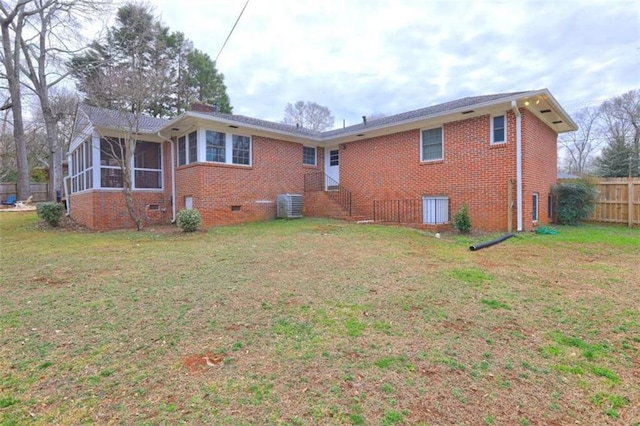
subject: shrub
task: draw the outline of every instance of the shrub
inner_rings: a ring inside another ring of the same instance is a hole
[[[596,187],[583,180],[581,181],[557,184],[553,188],[553,194],[556,201],[556,219],[560,224],[569,225],[577,225],[579,221],[586,219],[594,209],[597,195]]]
[[[40,218],[52,226],[58,226],[59,222],[62,217],[63,213],[63,208],[62,204],[54,202],[42,202],[36,204],[36,211],[39,218]]]
[[[177,217],[177,225],[185,232],[193,232],[197,230],[201,223],[201,216],[198,210],[192,209],[185,209],[178,212]]]
[[[471,220],[469,215],[468,208],[465,204],[454,216],[453,227],[463,234],[468,234],[471,230]]]

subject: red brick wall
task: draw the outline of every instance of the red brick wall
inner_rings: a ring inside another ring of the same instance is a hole
[[[507,115],[508,143],[490,146],[490,125],[489,116],[485,116],[444,124],[444,157],[442,161],[420,162],[420,129],[413,130],[382,137],[373,138],[348,144],[341,150],[340,176],[342,185],[353,192],[353,203],[356,214],[373,217],[373,200],[406,199],[418,199],[425,195],[445,195],[449,197],[449,208],[450,218],[466,203],[469,209],[474,229],[491,230],[502,230],[507,228],[507,180],[515,176],[515,115],[511,111]]]
[[[525,230],[531,230],[533,226],[532,219],[532,196],[535,191],[539,194],[539,219],[538,224],[545,224],[549,223],[548,204],[548,197],[552,186],[557,182],[557,134],[532,113],[528,111],[523,111],[522,128],[523,140],[527,142],[523,144],[523,225]]]
[[[177,210],[185,209],[185,197],[189,196],[193,197],[193,207],[201,212],[204,227],[209,226],[231,224],[271,219],[276,217],[276,195],[285,193],[304,194],[304,174],[311,172],[324,170],[324,149],[317,149],[317,166],[303,166],[302,161],[302,144],[283,141],[264,137],[254,136],[252,140],[252,166],[243,166],[200,162],[179,167],[176,172],[177,190]],[[232,206],[239,206],[240,210],[232,212]]]
[[[75,221],[92,229],[99,230],[134,228],[135,224],[128,214],[123,193],[117,190],[95,190],[71,195],[71,216]],[[136,191],[134,197],[135,209],[143,220],[143,226],[158,224],[169,223],[171,215],[170,204],[162,192],[148,192]],[[148,205],[158,205],[159,210],[150,210]]]

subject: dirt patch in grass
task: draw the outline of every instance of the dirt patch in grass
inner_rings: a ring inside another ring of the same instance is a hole
[[[220,367],[224,361],[225,355],[223,354],[215,354],[207,353],[203,354],[186,355],[181,358],[182,367],[192,374],[202,374],[211,370],[212,367]]]

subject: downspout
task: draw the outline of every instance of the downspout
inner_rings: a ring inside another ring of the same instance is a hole
[[[176,192],[175,169],[175,160],[174,155],[175,148],[174,141],[165,137],[158,132],[157,131],[157,136],[166,141],[170,143],[171,149],[171,177],[172,205],[172,215],[171,224],[175,223],[176,219]]]
[[[522,131],[521,114],[518,108],[515,99],[511,103],[512,110],[516,116],[516,172],[517,176],[516,180],[517,194],[517,231],[520,232],[523,230],[523,188],[522,165]]]
[[[65,215],[68,216],[70,215],[70,200],[68,192],[68,182],[70,177],[68,175],[63,177],[63,186],[65,198],[66,204],[65,202],[66,207],[66,211]]]

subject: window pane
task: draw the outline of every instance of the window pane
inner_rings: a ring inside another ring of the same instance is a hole
[[[198,161],[197,156],[197,132],[193,132],[189,134],[189,163],[196,162]]]
[[[161,172],[159,171],[135,170],[135,188],[162,188],[161,179]]]
[[[442,128],[432,129],[422,131],[422,137],[423,161],[434,160],[438,160],[443,158],[442,145]]]
[[[101,187],[106,188],[122,188],[122,170],[118,168],[101,168]]]
[[[125,146],[124,141],[118,139],[110,138],[101,139],[100,143],[101,159],[101,164],[111,166],[117,166],[119,160],[124,158]]]
[[[339,150],[331,150],[329,154],[330,156],[330,166],[338,166],[339,164]]]
[[[137,142],[135,150],[134,167],[136,168],[159,169],[161,168],[160,163],[160,144],[148,142]]]
[[[303,146],[303,164],[308,165],[315,165],[316,163],[316,148]]]
[[[233,164],[237,164],[250,165],[250,138],[245,136],[232,135],[233,148],[232,159]]]
[[[226,158],[225,145],[225,139],[226,135],[223,133],[211,131],[206,131],[206,161],[219,162],[225,162]]]
[[[186,138],[183,136],[178,139],[178,165],[182,165],[186,164]]]
[[[85,156],[86,160],[85,161],[86,167],[88,168],[92,167],[92,146],[91,141],[86,141],[84,144]]]
[[[505,116],[497,116],[493,118],[493,140],[492,142],[496,143],[501,142],[505,142]]]

